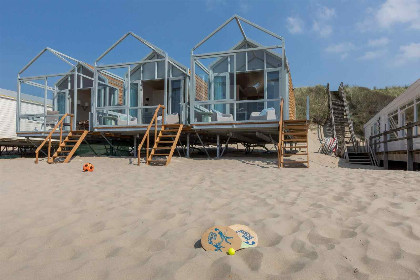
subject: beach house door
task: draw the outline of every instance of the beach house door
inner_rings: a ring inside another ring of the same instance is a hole
[[[229,99],[229,77],[228,73],[217,73],[219,74],[214,74],[213,79],[213,85],[212,89],[213,93],[213,100],[218,101],[226,100]],[[222,113],[229,113],[230,106],[224,102],[220,102],[223,104],[215,104],[214,107],[215,110]]]
[[[60,90],[62,91],[57,91],[54,102],[54,110],[59,112],[60,115],[63,115],[69,112],[69,90]]]
[[[184,78],[173,78],[171,79],[170,80],[169,86],[168,107],[168,113],[170,114],[174,114],[178,113],[179,117],[181,118],[183,112],[184,94]]]

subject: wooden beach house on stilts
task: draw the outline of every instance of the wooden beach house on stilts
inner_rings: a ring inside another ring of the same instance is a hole
[[[146,164],[169,164],[178,142],[183,127],[187,122],[187,112],[189,75],[188,68],[169,57],[167,53],[134,33],[128,32],[103,53],[95,62],[95,103],[93,117],[93,131],[117,133],[127,135],[140,136],[142,140],[137,148],[139,161],[142,148],[146,148]],[[135,62],[126,62],[104,65],[99,65],[100,61],[110,52],[129,36],[133,37],[143,45],[147,46],[150,51],[143,59]],[[113,72],[119,79],[113,83],[103,82],[98,78],[108,72]],[[153,145],[149,154],[149,144]]]
[[[296,120],[295,100],[290,70],[286,56],[284,38],[244,18],[234,15],[192,48],[191,56],[190,113],[189,117],[191,129],[204,138],[208,142],[217,144],[217,156],[224,154],[220,150],[222,141],[226,143],[241,143],[248,147],[272,143],[279,147],[279,166],[283,166],[285,162],[283,157],[298,154],[306,156],[305,160],[298,163],[309,163],[307,148],[307,134],[308,124],[306,120]],[[230,49],[225,51],[202,53],[197,53],[197,49],[232,22],[236,23],[242,35],[243,39]],[[265,46],[249,38],[244,31],[243,24],[248,25],[274,38],[279,43],[269,46]],[[294,164],[298,161],[287,161]]]

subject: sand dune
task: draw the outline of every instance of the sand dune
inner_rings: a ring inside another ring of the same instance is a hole
[[[36,166],[31,159],[0,160],[0,279],[331,279],[420,279],[420,174],[416,172],[337,168],[337,159],[320,155],[311,155],[311,168],[275,168],[275,157],[268,158],[256,156],[246,158],[237,156],[214,160],[174,158],[168,167],[135,166],[130,159],[114,158],[75,158],[70,164],[49,165],[43,160]],[[238,223],[247,224],[259,234],[259,247],[239,251],[233,256],[204,251],[198,242],[205,229],[217,224],[228,225]],[[94,173],[81,173],[81,165],[87,161],[95,163]]]

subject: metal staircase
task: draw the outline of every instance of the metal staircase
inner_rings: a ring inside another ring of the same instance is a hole
[[[164,124],[164,114],[165,106],[159,105],[155,112],[153,117],[141,142],[138,147],[138,165],[140,165],[140,161],[141,157],[140,153],[143,146],[146,141],[146,164],[151,165],[168,165],[171,160],[183,128],[183,124]],[[154,143],[151,151],[149,155],[149,146],[151,129],[154,124]],[[162,130],[158,131],[158,122],[157,118],[160,110],[162,110],[162,122],[161,129]]]

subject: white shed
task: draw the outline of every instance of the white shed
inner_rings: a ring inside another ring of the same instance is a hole
[[[0,139],[9,138],[16,138],[16,106],[17,92],[5,89],[0,89]],[[38,114],[44,112],[44,99],[40,97],[35,96],[26,94],[22,94],[22,98],[21,103],[22,106],[28,114]],[[30,130],[34,130],[38,127],[40,128],[44,122],[34,117],[33,119],[23,120],[20,125],[26,127]],[[47,100],[47,110],[52,110],[52,100]]]
[[[416,80],[404,93],[397,97],[372,118],[364,125],[365,138],[367,139],[371,136],[376,135],[385,131],[404,126],[410,122],[420,121],[420,79]],[[406,150],[406,141],[404,140],[389,142],[388,147],[388,151],[402,151]],[[420,150],[420,137],[413,140],[414,150]],[[405,137],[405,131],[400,131],[398,135],[396,133],[389,136],[390,138]],[[414,129],[413,134],[416,135],[420,134],[420,128],[418,127]],[[384,148],[382,144],[378,146],[378,152],[382,152]]]

